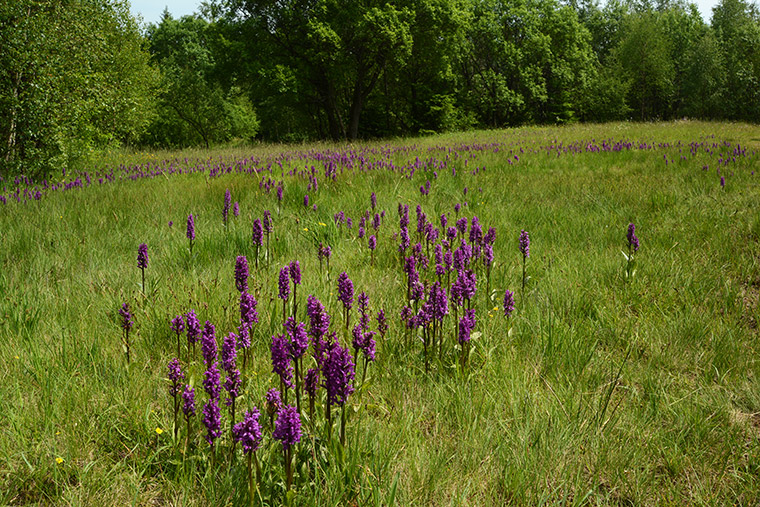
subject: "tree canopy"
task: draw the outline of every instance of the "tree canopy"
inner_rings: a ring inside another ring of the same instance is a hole
[[[681,0],[609,0],[602,8],[597,0],[261,0],[212,0],[202,3],[197,14],[175,19],[166,11],[160,22],[141,28],[130,14],[126,0],[18,0],[0,2],[0,173],[41,173],[77,162],[93,150],[119,142],[161,147],[205,146],[236,140],[350,139],[415,134],[482,127],[491,128],[524,124],[627,119],[644,120],[686,117],[756,121],[760,118],[760,16],[755,5],[744,0],[720,0],[708,24],[693,5]]]

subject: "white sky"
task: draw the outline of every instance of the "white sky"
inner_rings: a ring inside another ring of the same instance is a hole
[[[158,23],[165,6],[175,19],[182,16],[192,14],[197,10],[200,0],[131,0],[132,12],[142,16],[144,23]],[[709,23],[712,12],[712,7],[718,3],[718,0],[691,0],[696,3],[704,20]]]

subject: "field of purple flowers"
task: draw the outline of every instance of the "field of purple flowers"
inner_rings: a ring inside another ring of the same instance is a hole
[[[751,504],[760,500],[760,367],[757,356],[760,285],[760,137],[751,126],[681,122],[649,125],[626,124],[485,132],[353,145],[267,146],[207,153],[133,154],[45,181],[0,180],[0,358],[5,363],[0,384],[0,503],[236,505],[584,504]]]

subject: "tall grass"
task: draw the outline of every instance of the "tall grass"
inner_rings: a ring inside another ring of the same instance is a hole
[[[665,124],[616,124],[466,133],[353,146],[378,150],[407,146],[389,157],[396,165],[450,155],[446,170],[418,170],[411,180],[388,170],[357,171],[343,165],[334,182],[319,176],[319,190],[307,192],[307,179],[286,174],[324,165],[315,159],[278,155],[352,147],[324,145],[266,146],[205,152],[120,154],[104,159],[101,166],[175,160],[180,167],[199,158],[219,163],[243,156],[275,161],[272,174],[178,175],[109,183],[68,192],[51,192],[41,200],[0,205],[0,461],[0,503],[220,505],[247,502],[246,466],[242,454],[212,468],[199,434],[186,455],[172,440],[173,411],[165,376],[177,345],[169,320],[191,308],[215,324],[220,338],[237,327],[237,296],[233,275],[236,255],[248,255],[261,320],[253,335],[253,360],[240,406],[260,405],[266,390],[277,385],[269,360],[270,335],[280,331],[282,307],[276,295],[278,269],[293,259],[301,262],[300,309],[309,293],[319,296],[333,317],[333,330],[342,329],[336,275],[348,271],[358,292],[367,290],[373,312],[385,307],[391,329],[379,346],[360,404],[349,402],[348,446],[327,449],[304,441],[297,448],[295,489],[284,493],[281,450],[265,436],[260,502],[322,505],[755,504],[760,500],[760,367],[757,360],[760,283],[760,197],[757,129],[748,125],[680,122]],[[478,321],[467,370],[458,370],[453,356],[425,373],[420,342],[407,343],[398,317],[406,287],[396,253],[397,203],[421,204],[431,221],[466,200],[462,213],[498,230],[489,295],[480,279],[475,299]],[[509,333],[500,308],[505,289],[518,290],[523,277],[517,239],[521,228],[530,232],[531,248],[525,297],[519,298]],[[356,238],[357,221],[374,191],[385,216],[372,266],[367,244]],[[271,261],[254,270],[251,223],[268,208],[275,216]],[[651,149],[566,154],[561,147],[607,139],[653,144]],[[121,346],[118,309],[128,301],[134,316],[132,363],[127,366]],[[641,242],[634,279],[625,279],[626,228],[631,221]],[[242,209],[225,234],[221,213],[226,188]],[[748,153],[721,170],[727,186],[720,186],[716,159],[740,143]],[[271,177],[286,186],[280,215],[275,194],[259,189],[259,177]],[[150,246],[144,296],[136,260],[138,244]],[[190,259],[183,225],[191,212],[195,217],[197,239]],[[316,244],[331,245],[330,276],[319,271]],[[351,232],[335,227],[332,215],[340,209],[355,220]],[[689,142],[721,145],[691,156]],[[419,192],[427,179],[433,183],[428,197]],[[464,149],[499,142],[499,149]],[[302,206],[305,192],[318,211]]]

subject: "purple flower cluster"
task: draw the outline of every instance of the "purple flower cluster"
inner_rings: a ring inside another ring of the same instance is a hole
[[[627,238],[628,242],[629,250],[632,250],[633,252],[637,252],[639,248],[639,241],[635,233],[635,226],[633,223],[629,223],[627,234]]]
[[[521,233],[519,237],[519,247],[520,251],[524,258],[528,258],[530,255],[530,241],[528,233],[524,230],[521,230]]]
[[[195,415],[196,410],[195,395],[195,389],[189,386],[190,385],[186,385],[182,394],[183,404],[182,409],[185,417],[189,419],[191,417]]]
[[[350,394],[354,393],[353,382],[355,374],[355,365],[350,351],[346,348],[336,345],[326,355],[322,369],[323,377],[323,385],[326,390],[329,404],[342,406],[345,402]]]
[[[290,348],[288,340],[282,335],[272,335],[271,353],[272,371],[279,376],[283,384],[287,388],[292,388],[293,369],[291,364],[290,353]]]
[[[271,416],[282,408],[282,404],[280,392],[276,388],[272,388],[267,391],[265,398],[265,404],[267,412]]]
[[[238,256],[236,260],[235,271],[234,273],[236,289],[240,292],[246,292],[248,289],[248,284],[249,270],[247,258],[244,256]]]
[[[314,295],[309,295],[307,299],[307,314],[310,320],[310,324],[309,335],[313,337],[313,339],[318,341],[326,335],[330,325],[330,316],[326,311],[321,302]]]
[[[170,391],[170,395],[176,398],[177,394],[179,394],[180,388],[180,381],[185,379],[185,376],[181,370],[179,359],[173,358],[168,364],[168,378],[171,382]]]
[[[206,367],[208,368],[217,358],[217,346],[215,332],[215,326],[208,321],[206,321],[201,336],[201,345],[202,353]]]
[[[254,220],[252,228],[252,241],[253,245],[257,247],[261,247],[263,243],[263,233],[264,233],[261,219],[257,219]]]
[[[192,345],[196,343],[201,335],[201,328],[199,320],[194,312],[191,308],[185,316],[186,323],[188,344]]]
[[[278,297],[284,301],[287,301],[290,293],[289,278],[289,266],[287,265],[280,270],[278,286],[279,286],[279,292]]]
[[[288,271],[291,279],[294,285],[300,285],[302,280],[300,265],[299,261],[295,260],[290,263],[288,267]]]
[[[222,212],[222,216],[224,224],[226,225],[228,220],[228,216],[231,204],[231,194],[229,189],[226,189],[224,199],[224,203]]]
[[[125,333],[129,333],[133,326],[132,316],[128,305],[125,301],[122,306],[123,307],[119,310],[119,314],[121,317],[121,326]]]
[[[138,246],[137,267],[140,269],[146,269],[148,265],[149,261],[148,254],[148,249],[147,244],[143,243]]]
[[[354,290],[353,283],[345,271],[338,276],[338,298],[346,310],[351,309],[353,301]]]
[[[261,427],[259,421],[260,413],[258,409],[254,407],[253,409],[245,413],[242,421],[236,424],[233,428],[233,437],[235,441],[240,442],[245,454],[249,454],[258,450],[262,439]]]
[[[514,295],[511,291],[507,289],[504,296],[503,305],[504,316],[509,318],[514,310],[515,304]]]
[[[296,325],[294,320],[291,316],[287,321],[285,326],[288,332],[290,340],[289,348],[291,357],[294,359],[300,358],[306,351],[308,347],[308,336],[305,327],[305,323],[300,322]]]
[[[188,217],[187,221],[186,234],[187,237],[191,242],[195,240],[196,237],[195,232],[195,227],[194,218],[192,214],[191,213]]]
[[[184,324],[182,315],[177,315],[171,322],[171,329],[178,335],[180,335],[184,330]]]
[[[474,328],[476,324],[475,312],[474,308],[466,311],[459,323],[459,333],[458,340],[460,344],[463,344],[469,342],[471,338],[471,333]]]
[[[288,405],[279,410],[272,438],[281,441],[284,450],[286,450],[300,441],[301,435],[301,423],[300,416],[295,406]]]
[[[215,440],[221,436],[221,414],[218,402],[218,398],[211,397],[204,406],[202,411],[203,415],[203,423],[207,429],[207,433],[205,438],[208,444],[213,446]]]
[[[220,371],[218,367],[218,361],[213,361],[204,373],[203,385],[210,398],[219,398],[221,391],[221,378]]]

